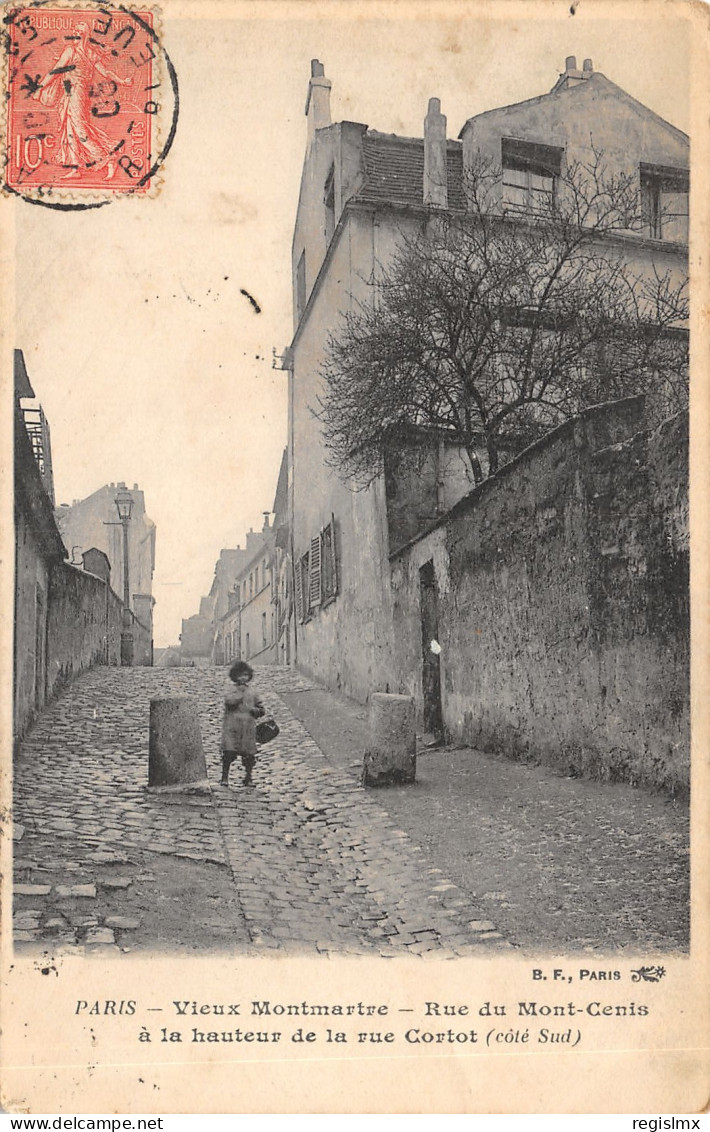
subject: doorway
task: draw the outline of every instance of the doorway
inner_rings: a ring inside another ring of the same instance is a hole
[[[438,652],[431,646],[439,647],[439,620],[438,597],[433,561],[429,560],[419,570],[421,625],[422,643],[422,686],[424,713],[424,727],[426,732],[440,738],[443,733],[443,719],[441,693],[440,660]]]

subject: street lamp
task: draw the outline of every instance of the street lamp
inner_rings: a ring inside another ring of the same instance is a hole
[[[124,488],[119,490],[115,498],[115,502],[123,532],[123,580],[124,586],[121,643],[121,666],[131,666],[133,662],[133,644],[132,619],[130,607],[128,532],[134,501],[130,492]]]

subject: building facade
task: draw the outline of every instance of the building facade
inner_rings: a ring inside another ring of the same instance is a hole
[[[210,618],[200,614],[196,614],[182,620],[180,638],[180,658],[186,661],[193,661],[199,658],[204,659],[211,659],[214,635],[214,627]]]
[[[214,665],[229,665],[240,659],[252,661],[258,664],[290,663],[289,633],[292,619],[292,590],[288,527],[288,457],[284,449],[278,477],[272,512],[264,512],[263,530],[256,532],[252,529],[247,533],[245,546],[222,550],[215,566],[215,574],[209,595],[201,599],[199,615],[183,622],[181,653],[184,657],[210,656]]]
[[[270,524],[269,513],[265,513],[262,532],[251,531],[247,534],[246,547],[246,559],[235,580],[235,594],[239,599],[239,623],[240,659],[257,664],[273,664],[277,659],[275,615],[272,600],[273,588],[273,561],[275,534]]]
[[[332,468],[315,414],[323,390],[321,374],[328,338],[346,313],[371,300],[371,282],[390,260],[404,233],[419,231],[436,213],[467,213],[467,170],[485,158],[500,168],[498,207],[504,223],[525,223],[538,201],[554,199],[563,171],[603,152],[609,175],[631,175],[643,199],[647,221],[644,230],[617,234],[614,253],[640,273],[659,272],[679,281],[687,276],[688,137],[647,109],[585,61],[581,70],[572,57],[549,93],[469,118],[455,141],[446,137],[446,121],[435,98],[431,100],[420,139],[383,134],[357,122],[331,122],[330,84],[319,61],[313,61],[306,105],[307,142],[292,248],[294,335],[289,351],[289,507],[295,607],[291,645],[298,668],[364,702],[373,691],[412,691],[412,679],[403,677],[397,664],[400,611],[394,609],[391,556],[472,489],[465,477],[443,484],[435,463],[408,485],[385,473],[364,490],[353,490]],[[435,556],[416,596],[417,615],[446,584],[445,559]],[[423,706],[422,688],[430,676],[420,655],[414,666],[419,702]],[[446,688],[446,658],[442,658],[440,680]]]

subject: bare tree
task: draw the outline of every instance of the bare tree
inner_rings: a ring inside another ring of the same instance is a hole
[[[465,453],[475,483],[497,470],[500,462],[588,405],[639,392],[651,393],[672,412],[687,404],[687,278],[674,281],[669,273],[634,271],[629,264],[629,245],[648,223],[633,176],[608,175],[601,152],[588,162],[571,165],[559,179],[554,199],[543,199],[534,210],[506,210],[501,204],[501,173],[482,162],[467,174],[467,213],[432,211],[416,233],[402,233],[394,259],[368,282],[373,293],[344,317],[329,339],[322,374],[325,387],[316,411],[334,467],[360,485],[370,483],[383,469],[383,453],[411,445],[412,431],[433,429]]]

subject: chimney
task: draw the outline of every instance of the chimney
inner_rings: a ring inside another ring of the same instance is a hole
[[[424,121],[424,156],[423,201],[426,206],[446,209],[448,205],[447,174],[447,161],[446,118],[441,112],[439,98],[430,98],[426,117]]]
[[[574,86],[592,77],[593,73],[593,67],[592,60],[588,58],[584,60],[582,70],[577,70],[577,61],[575,56],[568,56],[565,61],[565,69],[558,79],[551,92],[554,92]]]
[[[263,532],[267,532],[270,528],[269,521],[270,512],[265,512],[262,513],[264,517]]]
[[[331,81],[325,77],[323,64],[317,60],[311,60],[311,74],[305,108],[305,112],[308,122],[308,141],[311,142],[317,129],[331,125],[330,100]]]

